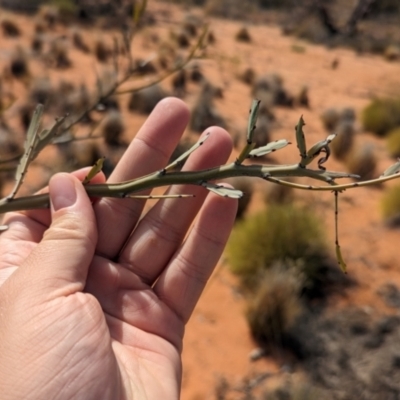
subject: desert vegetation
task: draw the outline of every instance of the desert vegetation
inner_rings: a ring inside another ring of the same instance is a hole
[[[388,349],[394,345],[399,329],[395,317],[398,272],[394,260],[382,254],[383,250],[366,251],[359,248],[375,242],[373,231],[378,231],[387,255],[393,250],[399,211],[397,186],[379,185],[379,190],[366,188],[350,190],[359,179],[345,177],[343,191],[339,189],[339,236],[348,268],[347,276],[338,268],[334,241],[335,207],[332,195],[306,190],[310,185],[331,188],[333,170],[359,175],[363,180],[384,179],[398,172],[398,98],[393,81],[384,81],[397,64],[398,31],[376,37],[376,25],[389,27],[398,9],[395,2],[356,1],[351,4],[342,1],[326,2],[261,1],[252,3],[229,1],[191,1],[176,7],[168,3],[150,1],[146,12],[139,19],[131,2],[122,0],[120,8],[111,2],[29,1],[4,1],[5,11],[0,20],[0,42],[6,56],[0,60],[0,187],[4,197],[14,188],[14,172],[38,102],[43,104],[42,127],[52,127],[56,118],[65,118],[53,140],[30,164],[19,195],[28,196],[45,184],[52,173],[92,165],[105,155],[104,170],[107,176],[145,118],[159,101],[171,93],[184,99],[192,110],[192,120],[170,161],[178,174],[188,152],[195,151],[200,135],[212,124],[228,129],[237,143],[228,164],[232,178],[217,171],[210,179],[223,180],[233,185],[232,193],[210,184],[208,188],[227,196],[240,198],[237,222],[225,255],[227,269],[233,276],[232,292],[241,301],[243,312],[237,313],[249,329],[242,334],[259,350],[253,360],[263,359],[278,365],[278,385],[269,385],[268,371],[234,384],[227,380],[215,388],[215,398],[338,398],[360,398],[362,377],[355,360],[360,356],[368,366],[365,373],[371,379],[366,390],[386,396],[389,389],[375,376],[378,367],[383,370],[397,364]],[[371,71],[362,87],[349,65],[356,65],[360,75],[367,72],[362,59],[342,47],[380,54],[386,58],[364,58]],[[248,124],[248,110],[253,98],[261,99],[256,124]],[[295,127],[303,114],[306,124],[302,130],[307,141],[306,156]],[[367,287],[372,301],[367,305],[355,295]],[[315,48],[298,37],[328,45],[330,50]],[[286,164],[293,168],[288,176],[274,172]],[[250,176],[258,168],[264,172],[264,182]],[[320,183],[303,176],[308,173],[325,177]],[[333,369],[344,387],[329,379]],[[193,323],[207,325],[207,313]],[[299,370],[305,377],[304,381],[296,381]],[[369,350],[374,349],[375,362],[370,360]],[[242,18],[238,22],[215,17]],[[393,281],[389,290],[383,282],[387,279]],[[223,333],[227,342],[230,333],[226,328]],[[396,383],[396,369],[389,378]],[[375,312],[374,303],[385,305]],[[269,143],[269,150],[257,150]],[[154,178],[154,187],[163,182]],[[372,308],[368,316],[361,310]],[[217,317],[210,326],[218,327]],[[274,21],[275,27],[262,25]],[[202,28],[209,22],[208,33]],[[212,390],[209,380],[205,387]]]

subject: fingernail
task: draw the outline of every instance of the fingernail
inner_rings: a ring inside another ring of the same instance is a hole
[[[53,211],[57,211],[61,209],[70,207],[75,204],[77,198],[77,194],[75,184],[72,177],[65,174],[56,174],[50,181],[49,185],[51,208],[52,206]]]

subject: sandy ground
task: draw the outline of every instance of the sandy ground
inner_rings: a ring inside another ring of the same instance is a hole
[[[251,99],[250,88],[235,77],[238,72],[251,65],[259,75],[272,72],[280,74],[289,92],[296,93],[305,84],[309,89],[311,108],[276,109],[277,122],[273,134],[273,139],[284,138],[294,141],[294,126],[302,114],[306,122],[305,132],[309,144],[326,137],[319,116],[327,107],[354,107],[358,118],[362,109],[373,96],[398,92],[400,85],[400,64],[387,62],[378,56],[358,55],[352,51],[343,49],[330,50],[320,46],[313,45],[282,35],[279,28],[274,26],[249,26],[252,43],[237,43],[234,37],[242,23],[209,18],[210,26],[217,41],[206,50],[206,58],[199,62],[207,78],[224,88],[224,97],[215,101],[219,111],[227,118],[231,132],[244,131]],[[237,288],[237,283],[227,270],[227,266],[222,261],[206,289],[186,329],[183,356],[182,400],[213,399],[215,386],[222,376],[234,383],[258,371],[278,373],[282,366],[271,359],[264,358],[256,362],[249,361],[249,353],[255,346],[251,339],[243,314],[245,303]],[[383,314],[392,312],[377,294],[377,289],[388,281],[400,285],[400,269],[398,265],[398,248],[399,232],[385,229],[380,212],[380,201],[386,187],[395,183],[388,183],[382,188],[359,189],[345,192],[340,207],[340,235],[343,254],[348,263],[349,275],[359,283],[345,296],[332,299],[331,309],[356,304]],[[135,42],[138,57],[154,52],[148,40],[148,29],[154,29],[163,38],[168,39],[168,31],[177,26],[184,12],[168,4],[151,1],[150,8],[161,21],[153,28],[146,28]],[[70,55],[74,62],[73,68],[63,71],[45,71],[55,83],[62,77],[77,82],[94,82],[96,68],[92,57],[71,48]],[[320,194],[301,194],[315,206],[315,212],[324,218],[328,235],[333,245],[333,196],[328,193]],[[16,39],[0,38],[0,68],[4,67],[16,45],[26,46],[33,31],[33,20],[20,15],[19,20],[24,30],[23,38]],[[387,155],[384,142],[378,140],[358,127],[357,144],[372,143],[379,160],[379,170],[383,171],[392,162]],[[128,139],[132,138],[146,117],[124,111]],[[275,154],[274,161],[284,163],[297,162],[297,149],[293,145]],[[192,83],[185,98],[189,105],[193,105],[199,89]],[[32,76],[43,75],[43,69],[39,61],[31,61]],[[87,33],[89,41],[101,34],[109,41],[111,33],[93,30]],[[15,81],[11,87],[19,98],[25,91],[24,84]],[[18,102],[8,111],[14,127],[21,132],[15,118]],[[328,169],[345,170],[343,164],[330,159]],[[28,190],[37,186],[37,175],[32,174],[27,180]],[[256,196],[248,212],[253,212],[261,207],[260,196]],[[63,34],[73,28],[58,27],[52,34]],[[338,68],[334,70],[330,67],[334,59],[339,61]],[[258,182],[259,194],[264,183]],[[53,157],[50,149],[45,157]]]

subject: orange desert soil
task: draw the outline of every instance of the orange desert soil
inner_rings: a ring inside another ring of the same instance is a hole
[[[309,144],[326,137],[319,115],[328,107],[354,107],[358,120],[362,109],[374,95],[389,95],[400,90],[400,64],[388,62],[377,56],[355,54],[352,50],[340,49],[331,50],[321,46],[309,44],[281,34],[280,28],[275,26],[249,26],[252,43],[239,43],[233,38],[242,24],[227,20],[207,18],[217,41],[206,49],[207,57],[199,62],[207,78],[224,89],[224,97],[216,101],[217,109],[227,118],[231,133],[244,132],[251,100],[250,88],[236,78],[237,73],[248,67],[254,68],[257,74],[276,73],[281,75],[289,92],[296,94],[304,84],[309,88],[311,108],[275,108],[277,120],[272,139],[285,138],[294,142],[294,126],[302,114],[306,122],[305,132]],[[184,341],[182,395],[183,400],[213,399],[215,385],[222,376],[237,385],[242,378],[257,371],[276,373],[282,367],[268,357],[252,363],[248,355],[256,346],[250,337],[244,316],[245,301],[237,289],[237,280],[227,271],[227,266],[222,260],[206,289],[187,327]],[[398,250],[399,231],[385,228],[380,212],[380,201],[385,189],[396,182],[390,182],[379,188],[365,188],[345,191],[340,202],[340,237],[343,254],[347,261],[349,276],[359,283],[344,296],[338,296],[331,300],[330,310],[355,304],[382,315],[392,313],[375,291],[387,281],[400,285],[400,274]],[[146,56],[154,51],[148,40],[149,31],[158,32],[162,38],[168,39],[168,31],[181,21],[184,11],[172,5],[150,1],[149,8],[153,12],[164,17],[153,27],[145,28],[134,43],[135,55]],[[74,63],[72,68],[62,71],[50,71],[50,78],[56,82],[61,77],[79,83],[95,83],[94,62],[92,56],[83,54],[71,47],[70,54]],[[317,214],[325,220],[327,234],[334,249],[333,196],[329,193],[304,193],[298,195],[310,203]],[[33,30],[33,21],[30,17],[18,16],[17,22],[24,30],[23,38],[9,39],[0,36],[0,68],[4,67],[12,50],[17,44],[28,47]],[[379,159],[379,172],[392,163],[386,152],[385,143],[364,132],[358,124],[357,144],[372,143]],[[127,139],[131,139],[146,117],[126,112],[123,105]],[[294,144],[274,154],[273,159],[279,163],[296,163],[298,152]],[[31,172],[27,180],[27,189],[32,190],[43,184],[43,170]],[[254,212],[262,207],[261,195],[265,182],[256,182],[258,190],[248,213]],[[198,93],[198,87],[192,83],[184,100],[192,107]],[[87,32],[90,41],[100,34],[110,41],[110,32],[93,29]],[[345,166],[331,158],[328,163],[328,169],[345,171]],[[33,60],[30,65],[33,76],[41,76],[41,64]],[[26,92],[23,84],[15,82],[13,88],[16,95],[21,96]],[[334,59],[339,61],[338,69],[333,70],[330,65]],[[56,32],[63,34],[71,29],[59,26]],[[50,148],[44,156],[48,159],[55,156]],[[11,122],[21,131],[15,117]],[[18,103],[9,112],[13,116]],[[170,88],[168,80],[164,86]]]

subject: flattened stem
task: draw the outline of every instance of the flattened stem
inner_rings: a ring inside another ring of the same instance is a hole
[[[259,108],[261,101],[259,100],[253,100],[251,105],[250,114],[248,122],[246,141],[246,144],[235,162],[238,165],[242,164],[242,163],[248,156],[255,146],[255,142],[254,144],[253,141],[254,132],[256,128],[256,124],[258,113]]]
[[[339,191],[334,191],[335,203],[335,208],[334,206],[335,214],[335,244],[336,256],[338,264],[340,268],[343,272],[347,274],[347,266],[342,256],[341,250],[339,242],[338,225],[338,199]]]

